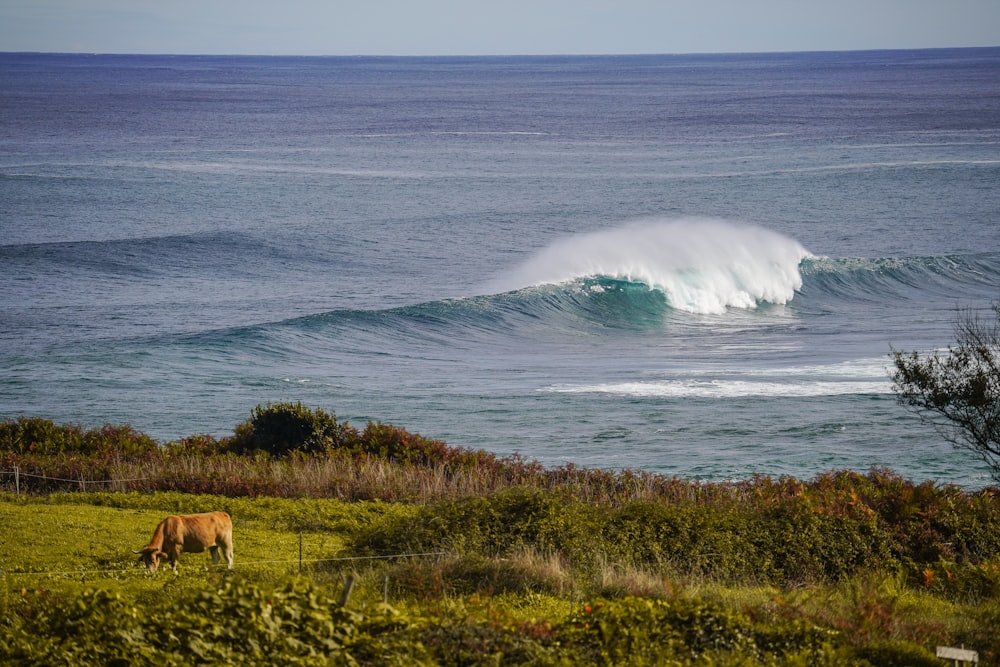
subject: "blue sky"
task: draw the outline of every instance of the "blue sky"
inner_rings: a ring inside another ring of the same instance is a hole
[[[694,53],[1000,46],[1000,0],[495,0],[483,3],[477,0],[0,0],[0,51],[37,51],[121,53],[360,55]]]

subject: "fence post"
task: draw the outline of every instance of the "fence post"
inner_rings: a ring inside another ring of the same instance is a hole
[[[16,491],[16,495],[20,496],[19,491],[19,467],[15,465],[14,468],[15,487]]]
[[[356,582],[354,574],[349,574],[346,579],[340,602],[340,606],[346,606],[347,604]]]

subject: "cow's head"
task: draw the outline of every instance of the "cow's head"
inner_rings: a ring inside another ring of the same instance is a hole
[[[133,553],[139,554],[138,561],[144,564],[148,571],[155,572],[161,559],[167,557],[167,553],[154,547],[148,547],[138,551],[133,550]]]

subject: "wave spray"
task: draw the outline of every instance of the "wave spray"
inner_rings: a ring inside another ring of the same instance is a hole
[[[512,289],[545,284],[560,284],[590,277],[603,277],[640,283],[664,293],[671,308],[695,313],[718,314],[730,307],[751,309],[762,303],[786,304],[801,287],[800,261],[813,256],[796,241],[780,234],[760,227],[707,218],[687,218],[670,220],[644,220],[616,228],[572,236],[557,241],[540,251],[503,281]]]

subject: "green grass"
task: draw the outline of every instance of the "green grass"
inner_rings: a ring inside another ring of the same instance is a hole
[[[1000,492],[994,488],[970,491],[931,482],[914,483],[882,468],[866,474],[836,470],[809,480],[757,476],[735,483],[704,483],[630,471],[612,472],[567,466],[550,470],[532,462],[458,449],[382,424],[332,431],[299,406],[289,411],[324,447],[317,453],[234,452],[225,441],[196,436],[163,447],[125,426],[88,431],[32,418],[0,423],[0,470],[17,467],[25,477],[19,494],[0,492],[0,664],[218,664],[709,665],[933,665],[936,644],[978,649],[983,665],[1000,660]],[[163,516],[225,509],[234,520],[235,569],[212,568],[209,554],[181,554],[180,572],[146,573],[131,551],[144,547]],[[281,420],[237,427],[253,437],[289,431]],[[53,479],[116,480],[106,492]],[[348,579],[355,582],[347,606],[340,603]],[[195,647],[195,658],[178,648]]]
[[[370,559],[349,559],[343,554],[344,537],[365,523],[388,512],[405,514],[413,508],[376,503],[345,503],[337,500],[241,499],[175,494],[58,494],[47,497],[29,497],[0,493],[0,567],[7,592],[24,589],[75,589],[75,583],[98,586],[132,597],[164,585],[175,578],[168,570],[148,575],[132,552],[146,546],[158,522],[168,514],[198,512],[220,507],[233,515],[235,569],[256,580],[272,580],[302,571],[327,573],[327,579],[339,581],[340,573],[356,569],[370,569]],[[179,578],[206,581],[210,580],[211,558],[207,552],[200,554],[181,554]]]
[[[486,659],[485,646],[495,644],[511,654],[592,656],[611,651],[608,664],[655,664],[685,642],[684,624],[701,617],[721,635],[676,664],[768,664],[766,657],[738,658],[738,653],[787,636],[789,664],[859,664],[857,656],[920,655],[938,645],[977,644],[984,655],[996,655],[992,624],[1000,615],[996,599],[964,603],[914,588],[900,573],[864,573],[832,584],[791,587],[725,583],[698,576],[665,575],[663,571],[610,565],[583,579],[558,558],[525,548],[503,556],[467,555],[404,559],[352,558],[349,545],[368,530],[413,519],[422,509],[411,505],[306,499],[240,498],[172,493],[66,493],[29,497],[0,494],[0,642],[4,624],[30,624],[48,603],[59,609],[76,599],[110,607],[105,613],[133,613],[171,600],[183,606],[208,591],[231,591],[237,606],[272,595],[292,577],[304,578],[306,591],[291,596],[296,605],[316,594],[337,601],[349,574],[358,580],[348,605],[374,615],[387,592],[396,634],[383,635],[386,619],[365,617],[359,626],[382,652],[414,640],[432,654],[482,644],[466,656],[464,664],[508,664]],[[145,545],[158,521],[168,514],[204,511],[218,507],[234,516],[235,569],[213,569],[208,554],[182,554],[179,576],[167,570],[149,575],[130,552]],[[589,634],[589,619],[608,627],[627,627],[636,638],[605,645],[601,635]],[[614,661],[629,653],[632,641],[651,644],[642,661]],[[648,608],[631,600],[680,605]],[[678,630],[662,634],[661,623],[674,623]],[[49,645],[47,655],[63,650]]]

